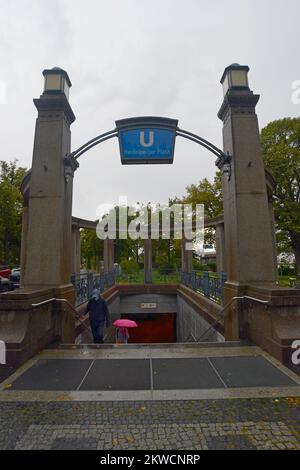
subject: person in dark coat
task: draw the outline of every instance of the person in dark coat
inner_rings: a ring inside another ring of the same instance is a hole
[[[92,294],[92,298],[90,299],[86,308],[86,313],[89,313],[89,319],[94,341],[95,344],[99,344],[103,343],[103,336],[104,326],[106,323],[106,327],[110,327],[110,317],[106,301],[100,296],[100,292],[98,289],[94,289]]]

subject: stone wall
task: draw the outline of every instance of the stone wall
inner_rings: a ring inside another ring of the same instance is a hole
[[[300,340],[300,289],[280,288],[266,288],[254,286],[247,286],[244,294],[254,298],[258,298],[268,301],[268,305],[265,306],[250,300],[244,301],[239,315],[240,331],[240,336],[249,339],[256,344],[283,363],[291,365],[292,350],[291,346],[294,340]]]
[[[183,297],[178,296],[177,301],[177,317],[176,321],[177,331],[177,342],[182,342],[193,341],[192,337],[199,339],[202,335],[201,341],[217,341],[219,342],[224,341],[224,337],[217,331],[213,328],[211,328],[212,325],[207,321],[190,305],[185,301]],[[211,329],[207,331],[210,327]]]
[[[64,298],[71,300],[74,291],[66,285],[65,289],[50,289],[28,290],[19,289],[17,291],[1,294],[0,299],[0,339],[5,342],[7,355],[6,360],[8,365],[18,366],[37,353],[55,340],[72,343],[75,339],[75,318],[66,305],[52,302],[38,307],[31,306],[54,298]]]

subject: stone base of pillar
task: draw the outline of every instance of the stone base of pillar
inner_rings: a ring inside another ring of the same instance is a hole
[[[56,303],[55,308],[57,319],[57,330],[56,332],[57,336],[61,342],[69,344],[75,342],[75,315],[65,303]],[[68,284],[70,285],[61,286],[53,290],[55,298],[65,299],[70,302],[74,307],[75,303],[75,292],[73,284]]]
[[[240,340],[243,333],[241,332],[240,323],[239,300],[233,301],[231,305],[225,310],[224,315],[224,335],[226,341],[236,341]],[[245,295],[246,286],[239,284],[226,281],[224,288],[224,296],[223,305],[226,306],[230,302],[233,297],[237,297]]]
[[[281,362],[288,365],[292,365],[292,355],[295,350],[292,347],[293,342],[300,339],[300,289],[281,288],[265,286],[247,285],[236,284],[229,281],[225,283],[224,292],[224,306],[235,296],[246,296],[251,297],[240,301],[234,301],[230,307],[226,310],[224,320],[224,336],[227,341],[235,341],[245,339],[249,340],[260,347]],[[256,299],[267,301],[268,305],[250,299]]]
[[[74,289],[72,285],[68,285],[59,287],[55,289],[21,289],[1,295],[0,306],[1,339],[6,343],[6,362],[8,366],[19,366],[25,362],[55,340],[69,343],[73,343],[75,339],[75,318],[65,304],[51,303],[37,307],[32,307],[32,304],[36,304],[52,298],[64,298],[74,304]]]

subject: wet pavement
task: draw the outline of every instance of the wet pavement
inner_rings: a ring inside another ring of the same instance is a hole
[[[131,449],[154,450],[255,449],[287,449],[300,450],[300,379],[294,372],[289,370],[258,348],[247,346],[206,347],[174,346],[167,347],[145,347],[83,348],[69,347],[58,350],[46,350],[28,362],[0,385],[0,449],[74,449],[123,450]]]
[[[172,401],[106,402],[0,402],[0,449],[103,449],[107,450],[140,449],[148,450],[169,449],[199,450],[204,449],[300,449],[300,399],[291,398],[267,399],[198,400]]]

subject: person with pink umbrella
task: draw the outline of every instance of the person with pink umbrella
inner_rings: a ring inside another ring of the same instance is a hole
[[[117,327],[116,328],[116,343],[119,344],[127,344],[128,342],[129,336],[130,338],[128,328],[136,327],[138,326],[136,322],[131,320],[125,319],[118,319],[112,324]]]

